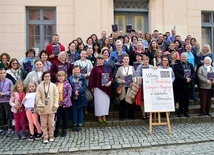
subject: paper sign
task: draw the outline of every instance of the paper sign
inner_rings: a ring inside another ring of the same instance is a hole
[[[36,93],[27,93],[25,97],[26,99],[25,103],[24,101],[24,106],[27,108],[34,107],[35,103],[35,101]]]

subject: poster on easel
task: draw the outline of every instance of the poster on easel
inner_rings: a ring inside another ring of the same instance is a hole
[[[171,112],[175,111],[173,90],[171,70],[169,69],[144,69],[143,72],[143,80],[144,100],[144,104],[145,112]]]

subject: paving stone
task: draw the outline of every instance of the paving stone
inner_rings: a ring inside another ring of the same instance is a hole
[[[14,151],[6,151],[1,153],[4,155],[10,155],[14,154]]]
[[[140,144],[142,145],[140,146],[145,147],[150,147],[152,145],[150,143],[146,142]]]
[[[29,149],[28,154],[38,154],[39,152],[40,151],[36,149],[34,150],[30,150]]]
[[[51,149],[53,148],[49,149],[49,153],[50,153],[54,154],[52,153],[58,153],[58,149]]]
[[[130,146],[134,148],[135,146],[135,148],[140,147],[141,147],[141,144],[139,143],[132,143],[134,144],[130,144],[132,145]]]
[[[120,121],[116,120],[112,122],[112,125],[115,126],[119,126],[119,122]]]
[[[109,145],[105,145],[101,146],[101,149],[104,150],[110,150],[111,148],[111,146]]]
[[[75,147],[71,147],[73,148],[69,148],[69,152],[75,152],[81,150],[79,151],[84,151],[88,150],[88,147],[81,147],[79,148]]]
[[[131,145],[129,144],[122,144],[122,148],[131,148]]]
[[[117,145],[112,145],[112,149],[121,149],[123,147],[119,144],[115,144]]]
[[[102,147],[100,146],[92,146],[91,145],[90,150],[101,150]]]
[[[172,118],[175,120],[172,122],[176,123],[180,123],[180,119],[181,118],[177,117]]]
[[[40,151],[39,149],[39,154],[48,154],[49,153],[49,149],[41,149]]]

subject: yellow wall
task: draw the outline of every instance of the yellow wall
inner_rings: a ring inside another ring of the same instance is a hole
[[[26,48],[26,7],[56,7],[56,12],[57,32],[60,36],[60,42],[67,48],[68,43],[78,36],[82,37],[84,41],[90,34],[95,33],[100,38],[101,31],[106,30],[108,35],[111,33],[111,26],[114,21],[114,15],[113,0],[59,0],[61,1],[53,0],[0,0],[0,52],[8,52],[11,56],[19,59],[24,56]],[[151,33],[155,28],[162,32],[170,31],[176,25],[177,33],[181,35],[183,39],[189,34],[195,37],[201,43],[201,11],[210,11],[214,10],[214,0],[150,0],[149,13],[149,29]]]

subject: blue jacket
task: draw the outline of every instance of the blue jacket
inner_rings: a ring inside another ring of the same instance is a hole
[[[85,77],[81,75],[80,76],[78,79],[78,81],[80,85],[78,98],[77,99],[73,98],[75,97],[74,93],[75,93],[74,83],[73,79],[75,78],[72,76],[69,77],[69,81],[71,85],[72,89],[73,96],[72,101],[73,104],[77,103],[78,105],[78,107],[83,107],[88,106],[88,103],[86,97],[85,91],[87,87],[87,83]]]
[[[117,62],[118,58],[118,52],[116,50],[114,51],[110,54],[110,58],[115,62]],[[124,51],[121,52],[122,55],[126,54],[128,54]]]

